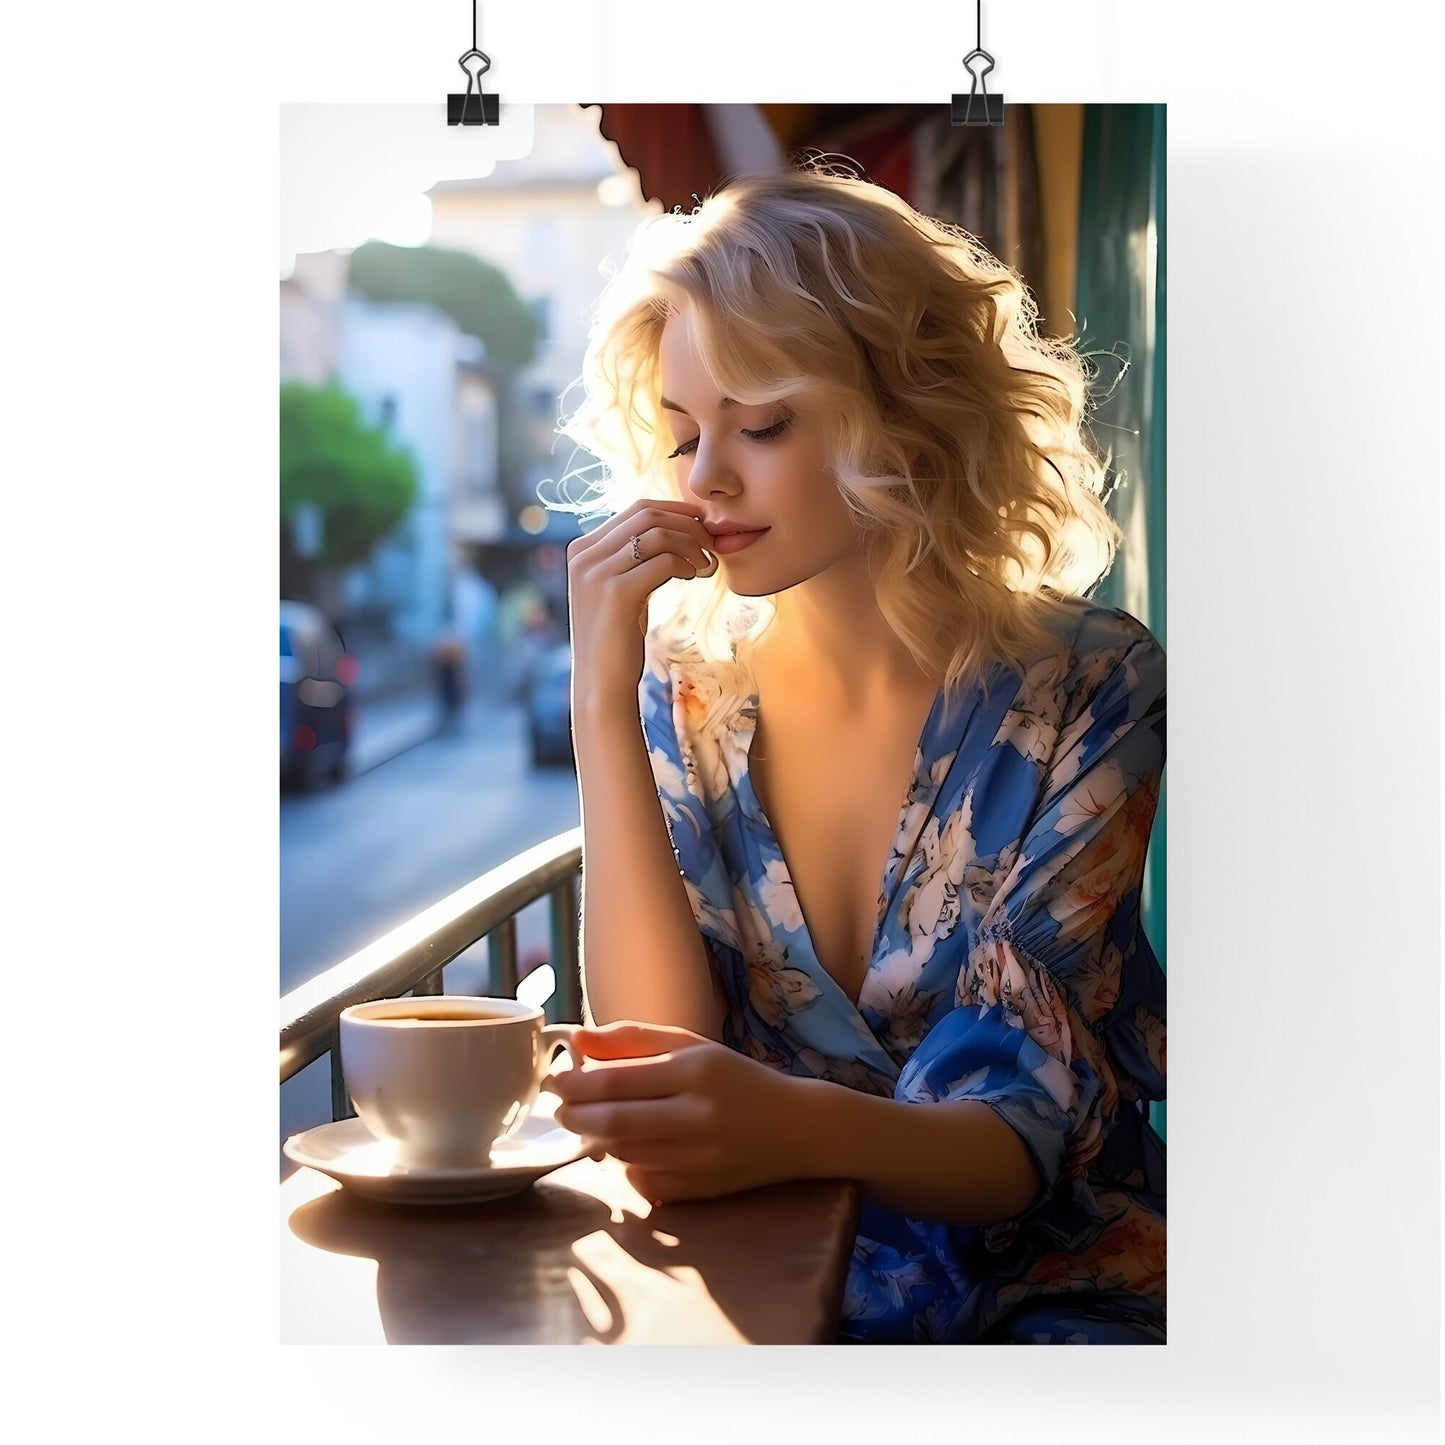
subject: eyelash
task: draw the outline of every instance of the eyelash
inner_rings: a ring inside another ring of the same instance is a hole
[[[771,441],[781,434],[789,424],[789,419],[785,418],[761,431],[753,431],[743,430],[742,434],[755,441],[762,442]],[[694,439],[682,444],[668,456],[669,461],[692,454],[687,448],[695,448],[699,439]]]

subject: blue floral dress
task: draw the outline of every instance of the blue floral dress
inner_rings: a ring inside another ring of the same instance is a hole
[[[839,1342],[1163,1343],[1165,1338],[1165,1146],[1147,1122],[1148,1101],[1165,1097],[1165,978],[1139,922],[1141,883],[1165,754],[1165,656],[1150,631],[1127,613],[1068,598],[1051,626],[1068,650],[1029,660],[1023,677],[1001,664],[947,707],[941,690],[925,725],[878,899],[877,935],[856,1006],[816,957],[783,854],[748,776],[759,698],[736,640],[729,661],[711,661],[664,623],[648,630],[638,699],[654,777],[686,890],[728,1005],[723,1042],[777,1069],[904,1101],[979,1100],[1023,1138],[1047,1186],[1023,1216],[982,1228],[911,1219],[865,1200],[845,1289]]]

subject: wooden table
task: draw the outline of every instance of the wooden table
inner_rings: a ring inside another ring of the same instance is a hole
[[[620,1162],[584,1158],[549,1174],[517,1196],[489,1203],[446,1206],[401,1206],[362,1199],[313,1169],[301,1168],[281,1185],[281,1342],[285,1344],[480,1344],[833,1343],[861,1200],[859,1185],[842,1181],[798,1181],[715,1199],[651,1206],[629,1185]]]

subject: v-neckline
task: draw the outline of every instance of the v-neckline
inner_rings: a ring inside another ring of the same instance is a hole
[[[742,713],[751,719],[751,725],[738,729],[744,770],[744,807],[764,834],[782,875],[781,880],[793,894],[809,959],[824,988],[830,986],[857,1013],[861,1013],[861,1000],[877,962],[879,937],[893,900],[891,892],[885,898],[889,868],[913,808],[913,798],[918,782],[931,769],[934,737],[941,720],[945,695],[944,686],[938,689],[913,750],[912,770],[901,799],[875,897],[880,900],[869,945],[869,957],[856,1000],[850,996],[821,959],[780,841],[753,782],[751,753],[761,697],[756,687],[750,687]],[[904,854],[895,883],[904,876],[916,838],[903,841]],[[918,827],[920,835],[925,818]]]

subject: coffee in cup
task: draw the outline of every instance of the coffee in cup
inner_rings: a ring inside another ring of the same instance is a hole
[[[567,1050],[575,1068],[580,1062],[569,1046],[577,1024],[547,1025],[542,1010],[514,999],[442,995],[378,1000],[351,1006],[340,1013],[339,1033],[342,1073],[356,1113],[373,1137],[392,1142],[397,1166],[414,1169],[487,1166],[492,1146],[519,1130],[532,1108],[558,1046]]]

